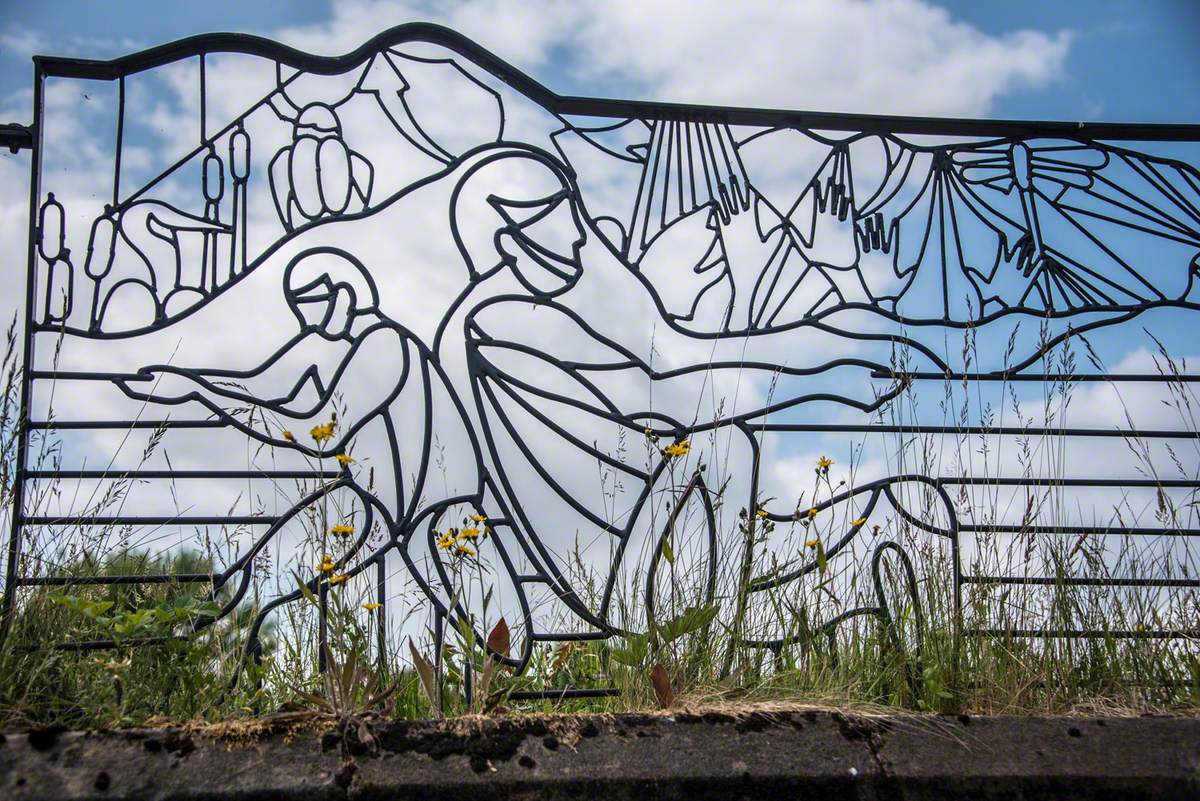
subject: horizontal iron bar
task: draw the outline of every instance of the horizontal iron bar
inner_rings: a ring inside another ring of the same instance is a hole
[[[86,371],[31,370],[30,375],[31,379],[68,380],[106,381],[150,381],[155,379],[152,375],[139,373],[117,373]]]
[[[1200,587],[1200,579],[1113,578],[1089,577],[1040,577],[965,575],[960,578],[962,583],[990,585],[1079,586],[1131,587]]]
[[[993,120],[892,116],[723,107],[568,96],[561,96],[454,30],[430,23],[407,23],[382,32],[348,54],[338,57],[315,56],[261,37],[234,33],[213,33],[191,37],[109,61],[37,56],[34,60],[45,76],[110,80],[204,53],[237,53],[261,56],[310,73],[335,74],[360,64],[384,48],[414,40],[441,45],[466,58],[553,113],[584,116],[720,122],[739,125],[796,127],[867,132],[996,137],[1061,137],[1073,139],[1097,139],[1157,141],[1200,141],[1200,125],[1071,122],[1065,121]]]
[[[1200,439],[1200,431],[1164,430],[1142,430],[1024,427],[954,426],[920,425],[905,426],[887,425],[811,424],[772,423],[754,427],[764,430],[821,433],[891,433],[965,435],[987,434],[996,435],[1107,437],[1160,439]],[[171,428],[222,428],[230,425],[222,420],[169,420],[108,421],[29,421],[30,429],[76,430],[81,429],[155,429],[160,427]]]
[[[975,533],[985,532],[1000,533],[1066,534],[1150,536],[1162,535],[1169,536],[1200,536],[1200,529],[1128,527],[1094,527],[1081,524],[1073,526],[1057,525],[959,524],[959,531]]]
[[[890,379],[995,381],[1082,382],[1110,381],[1115,382],[1200,382],[1200,374],[1167,375],[1156,373],[1077,374],[1073,373],[1012,373],[972,372],[968,373],[927,371],[901,372],[886,370],[875,370],[870,373],[872,378]],[[120,373],[76,371],[35,370],[30,372],[30,378],[43,380],[128,381],[152,381],[154,376],[142,373]]]
[[[1140,430],[1077,428],[968,426],[910,425],[804,424],[768,423],[752,426],[756,430],[821,433],[884,433],[966,435],[1108,437],[1158,439],[1200,439],[1200,431],[1172,430]]]
[[[28,426],[32,429],[71,430],[94,430],[156,429],[161,428],[202,429],[228,427],[229,423],[219,420],[168,420],[94,421],[68,420],[64,421],[30,421]]]
[[[205,573],[183,573],[177,574],[127,575],[103,576],[58,576],[36,577],[18,577],[14,583],[18,586],[114,585],[166,583],[205,583],[213,581],[213,575]]]
[[[1109,630],[1039,629],[1010,629],[988,628],[986,629],[968,629],[963,632],[969,636],[984,637],[1042,638],[1117,639],[1195,639],[1200,637],[1200,630],[1187,631],[1183,630]]]
[[[68,651],[79,651],[100,650],[119,647],[131,647],[163,644],[173,641],[184,641],[190,638],[184,636],[156,636],[125,639],[119,642],[110,639],[106,640],[70,641],[50,644],[49,646],[40,646],[35,644],[22,644],[14,647],[19,652],[34,652],[46,647],[51,650]]]
[[[31,470],[24,473],[26,479],[52,479],[65,478],[88,479],[252,479],[264,478],[269,479],[337,479],[340,475],[339,471],[289,470],[157,470],[132,469],[85,470],[62,469],[58,470]]]
[[[1123,382],[1200,382],[1200,374],[1165,375],[1154,373],[1141,374],[1137,373],[1092,374],[1050,373],[1041,374],[1021,373],[992,373],[986,372],[956,373],[948,372],[944,373],[919,371],[910,373],[876,370],[871,373],[871,378],[894,379],[981,381],[1029,381],[1052,382],[1087,382],[1100,381]]]
[[[48,525],[52,526],[71,525],[167,525],[171,524],[188,525],[206,525],[275,524],[281,517],[248,515],[236,516],[129,516],[119,515],[117,516],[30,516],[22,517],[19,522],[24,525]]]
[[[580,641],[591,640],[602,640],[607,639],[612,635],[602,632],[579,632],[575,633],[547,633],[541,634],[535,633],[530,635],[529,639],[533,641],[550,642]]]
[[[1101,487],[1200,488],[1200,479],[1133,479],[1069,477],[987,477],[974,476],[970,477],[939,477],[934,479],[936,484],[957,486],[976,485],[1015,486],[1060,486]]]
[[[581,699],[586,698],[616,697],[620,695],[620,690],[616,688],[599,688],[595,689],[573,689],[534,691],[522,691],[510,693],[507,698],[512,701],[535,700]]]

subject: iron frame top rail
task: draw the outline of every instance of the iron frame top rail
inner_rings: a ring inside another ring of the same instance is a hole
[[[44,77],[113,80],[187,58],[214,52],[261,56],[311,73],[334,74],[364,61],[383,48],[411,42],[439,44],[468,59],[498,79],[557,115],[720,122],[731,125],[773,126],[876,133],[994,137],[1053,137],[1086,140],[1157,141],[1200,141],[1200,124],[1154,124],[1072,121],[1002,120],[818,112],[742,107],[731,107],[560,95],[461,34],[435,23],[415,22],[395,26],[375,36],[356,49],[339,57],[314,55],[257,35],[224,32],[195,35],[112,60],[97,60],[35,55],[34,60]],[[30,126],[0,126],[0,144],[15,150],[35,147]]]

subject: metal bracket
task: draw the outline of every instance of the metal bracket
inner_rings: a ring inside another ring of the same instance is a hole
[[[0,147],[6,147],[13,155],[23,149],[32,150],[34,146],[34,131],[33,126],[22,125],[17,123],[0,124]]]

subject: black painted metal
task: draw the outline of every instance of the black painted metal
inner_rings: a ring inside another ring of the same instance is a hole
[[[23,149],[29,149],[33,147],[34,136],[30,127],[18,124],[0,124],[0,147],[8,148],[12,153],[16,153]]]
[[[112,61],[37,57],[33,125],[0,129],[0,145],[33,150],[24,359],[31,366],[38,334],[131,342],[182,321],[239,285],[261,265],[305,233],[378,214],[397,198],[437,180],[455,180],[448,223],[471,276],[431,339],[423,339],[380,309],[380,276],[346,248],[322,245],[300,251],[286,264],[282,291],[301,328],[278,352],[279,356],[316,335],[347,353],[333,376],[313,369],[279,396],[259,397],[238,384],[264,375],[275,358],[250,371],[151,364],[135,372],[31,370],[23,375],[21,437],[4,606],[6,625],[19,587],[66,583],[66,578],[21,575],[21,536],[29,526],[266,525],[254,548],[220,573],[172,577],[235,590],[222,612],[231,611],[248,590],[252,558],[286,522],[329,491],[348,490],[360,500],[368,522],[335,566],[352,576],[375,567],[380,602],[385,595],[384,559],[397,552],[442,618],[463,615],[429,586],[449,576],[424,576],[409,554],[410,543],[425,541],[436,557],[435,524],[451,508],[469,508],[510,537],[491,539],[517,590],[548,585],[580,620],[580,632],[537,632],[522,594],[527,639],[509,663],[524,668],[535,642],[601,639],[619,632],[609,617],[615,577],[609,576],[600,609],[588,608],[550,555],[499,454],[508,446],[582,520],[614,535],[619,558],[638,516],[619,529],[574,498],[502,411],[515,405],[574,447],[642,487],[639,508],[672,466],[669,452],[648,469],[637,468],[575,437],[544,410],[550,406],[577,408],[630,432],[672,444],[717,429],[739,431],[756,455],[764,432],[940,434],[1194,440],[1194,430],[765,421],[809,402],[832,402],[870,417],[917,382],[1161,382],[1169,379],[1145,373],[1083,374],[1052,371],[1039,363],[1071,336],[1162,309],[1199,310],[1193,289],[1200,263],[1200,172],[1190,163],[1140,152],[1117,142],[1200,142],[1200,126],[932,119],[711,107],[559,96],[458,34],[430,24],[393,27],[341,58],[315,57],[257,37],[223,33],[194,37]],[[112,202],[94,221],[88,254],[71,254],[62,244],[63,202],[40,189],[45,80],[52,77],[117,82],[120,103],[115,175],[119,176],[128,77],[199,57],[202,141],[196,149],[137,188],[113,186]],[[407,110],[380,103],[399,136],[439,166],[390,197],[379,197],[380,170],[346,142],[336,102],[294,107],[292,141],[271,154],[265,175],[253,173],[248,117],[279,101],[297,75],[364,73],[349,97],[370,96],[366,70],[402,57],[395,48],[416,42],[440,45],[472,89],[494,96],[501,117],[497,135],[463,150],[435,140]],[[813,331],[910,350],[931,370],[834,354],[814,368],[741,359],[660,370],[607,336],[570,301],[582,273],[581,246],[598,240],[658,309],[664,330],[700,342],[746,341]],[[864,516],[824,549],[830,559],[864,536],[872,510],[886,500],[908,523],[950,543],[957,603],[966,584],[1200,587],[1200,578],[1064,578],[964,574],[959,539],[968,532],[1079,533],[1082,527],[960,523],[947,486],[1199,487],[1195,480],[1072,476],[965,478],[904,474],[864,483],[814,505],[813,515],[851,501],[863,504]],[[327,468],[367,423],[382,423],[398,465],[397,434],[388,406],[408,381],[424,386],[425,440],[429,440],[434,389],[444,394],[467,433],[479,480],[475,491],[420,505],[420,485],[389,509],[350,467]],[[218,479],[255,477],[327,481],[283,515],[33,515],[23,507],[27,482],[45,479]],[[310,470],[43,470],[30,467],[29,432],[233,428],[261,446],[297,452],[326,467]],[[699,422],[619,405],[599,389],[604,375],[623,370],[654,382],[720,369],[764,370],[784,379],[821,376],[837,368],[856,368],[892,384],[866,401],[828,390],[775,399],[760,408]],[[294,398],[310,378],[327,409],[344,369],[367,342],[390,342],[404,368],[391,395],[311,446],[230,411],[251,406],[289,420],[309,419]],[[687,309],[672,303],[644,273],[644,259],[677,222],[700,218],[714,232],[752,215],[762,242],[778,241],[751,287],[738,281],[720,235],[697,263],[680,263],[679,270],[712,276]],[[1081,321],[996,371],[970,371],[948,364],[911,331],[969,329],[1011,316]],[[208,237],[200,278],[186,284],[177,265],[149,264],[148,275],[113,282],[107,277],[118,237],[131,244],[137,215],[149,208],[185,221],[155,234],[166,240],[185,229]],[[477,173],[497,165],[518,165],[557,187],[543,197],[486,198],[499,217],[492,265],[472,261],[457,206]],[[30,420],[34,384],[65,381],[102,382],[159,409],[160,419]],[[845,264],[808,266],[855,276],[862,291],[852,295],[827,276],[828,291],[807,307],[788,306],[805,276],[784,279],[783,259],[799,258],[817,231],[796,216],[804,195],[812,214],[843,225],[852,255]],[[205,57],[230,52],[263,58],[276,64],[277,88],[232,119],[208,120]],[[784,205],[761,188],[743,161],[743,149],[780,132],[793,133],[822,154],[812,180]],[[631,215],[623,219],[595,211],[559,138],[574,137],[641,170]],[[491,331],[487,316],[497,309],[557,315],[612,356],[610,361],[570,361]],[[549,147],[505,138],[504,99],[463,65],[496,79],[555,118]],[[897,542],[882,541],[871,552],[877,603],[844,611],[821,626],[826,631],[857,615],[893,619],[880,575],[882,559],[893,554],[920,624],[917,584],[911,560]],[[347,178],[338,196],[301,197],[291,182],[305,148],[326,148]],[[153,188],[187,164],[199,165],[206,211],[202,215],[153,199]],[[590,406],[504,369],[496,354],[525,354],[591,393]],[[255,252],[246,241],[248,188],[265,186],[283,234]],[[689,476],[656,550],[691,497],[703,504],[711,553],[718,549],[712,490],[699,469]],[[905,509],[894,488],[907,481],[928,486],[948,521],[934,525]],[[131,286],[155,299],[154,320],[129,325],[109,306],[115,293]],[[1106,632],[984,629],[967,632],[992,636],[1195,637],[1193,631]],[[1191,252],[1190,261],[1158,267],[1137,261],[1114,237]],[[573,221],[578,238],[566,246],[541,243],[532,229],[553,214]],[[475,287],[509,267],[521,289],[460,306]],[[754,593],[782,586],[819,570],[817,559],[751,581]],[[877,189],[866,197],[854,194],[865,149],[879,155]],[[1112,526],[1091,528],[1093,534],[1195,536],[1200,530]],[[627,123],[643,133],[639,142],[620,151],[604,145],[604,136]],[[881,333],[840,327],[845,313],[858,311],[891,325]],[[697,308],[708,299],[728,297],[718,326],[700,326]],[[194,390],[183,396],[156,395],[156,379],[188,380]],[[172,419],[168,412],[191,401],[207,408],[207,419]],[[254,632],[274,609],[302,596],[300,588],[261,607]],[[870,259],[891,270],[886,288],[865,278]],[[90,577],[89,583],[156,582],[169,576]],[[447,352],[451,316],[465,329],[459,352]],[[338,297],[349,297],[348,321],[340,330],[331,323]],[[366,533],[377,520],[386,532],[384,544],[367,551]],[[649,566],[645,604],[653,612],[657,556]],[[527,692],[523,697],[573,697],[607,690]],[[942,276],[933,291],[911,289],[930,270]],[[798,636],[744,641],[777,650]],[[49,291],[57,273],[69,288],[63,303]],[[709,562],[706,600],[715,600],[716,561]],[[996,286],[1009,278],[1024,284],[1019,294],[1005,295]],[[512,542],[536,569],[519,574]],[[780,525],[798,520],[791,511],[760,516]],[[1050,219],[1074,236],[1067,242],[1048,234]],[[319,574],[304,589],[324,595],[328,586]],[[756,460],[748,509],[758,509]],[[522,260],[543,271],[532,278],[516,268]],[[90,641],[61,647],[100,648],[112,642]],[[470,386],[454,381],[463,363]]]

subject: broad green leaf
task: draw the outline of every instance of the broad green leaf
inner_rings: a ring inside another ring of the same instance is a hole
[[[476,638],[474,630],[470,620],[461,616],[456,618],[455,623],[460,635],[464,652],[470,653],[474,648]]]
[[[612,648],[609,655],[620,664],[633,668],[640,667],[645,661],[648,650],[648,638],[644,635],[630,635],[624,638],[625,648]]]
[[[714,605],[687,607],[682,613],[659,628],[659,632],[664,641],[669,642],[701,629],[710,623],[717,616],[718,608]]]
[[[292,574],[296,580],[300,591],[303,597],[313,605],[319,607],[320,603],[315,595],[303,580],[292,570]]]

